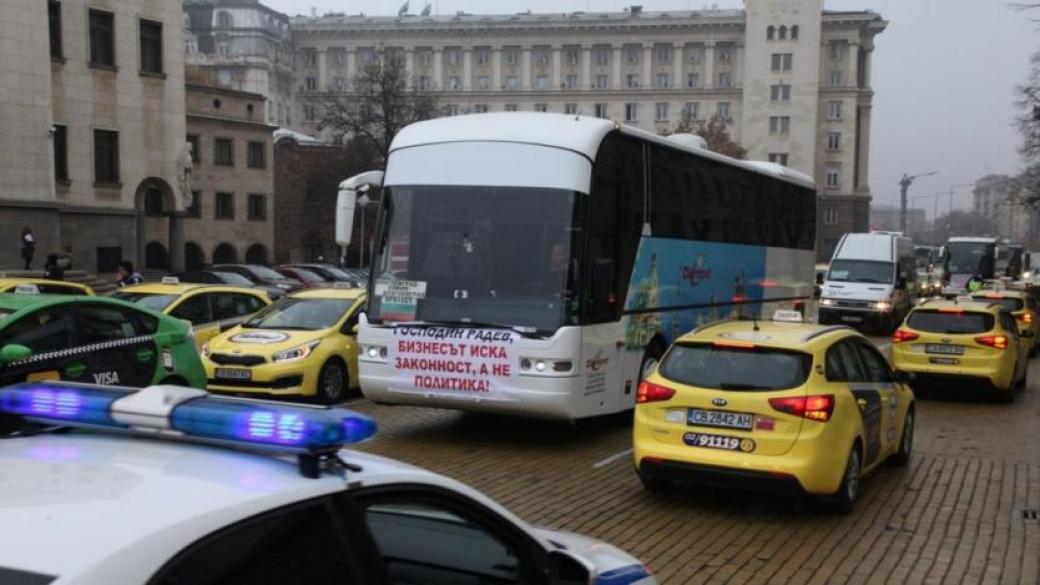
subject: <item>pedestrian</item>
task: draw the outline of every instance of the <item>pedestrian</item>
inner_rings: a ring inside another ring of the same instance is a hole
[[[120,262],[117,268],[117,273],[118,279],[117,283],[119,287],[125,287],[131,285],[143,283],[144,279],[142,275],[134,270],[132,262],[125,260]]]
[[[24,261],[24,270],[30,270],[35,250],[36,240],[29,225],[23,227],[20,244],[21,246],[21,256]]]
[[[47,256],[44,267],[44,278],[52,280],[64,280],[64,270],[59,259],[58,254],[52,253]]]

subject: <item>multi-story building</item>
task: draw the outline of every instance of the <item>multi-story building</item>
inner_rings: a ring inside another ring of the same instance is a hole
[[[39,254],[70,249],[77,268],[110,272],[121,259],[141,259],[149,230],[161,230],[170,240],[179,241],[183,225],[178,214],[184,207],[182,155],[186,154],[182,30],[183,15],[179,3],[148,0],[5,0],[0,3],[0,86],[0,159],[0,233],[14,234],[25,224],[36,232]],[[18,251],[14,244],[0,246],[0,266],[16,266]],[[144,199],[156,201],[163,217],[144,218]]]
[[[1032,241],[1035,237],[1030,229],[1034,225],[1033,210],[1024,206],[1022,188],[1014,178],[1006,175],[988,175],[976,181],[973,191],[973,210],[985,223],[987,232],[997,236],[1015,241]]]
[[[186,91],[187,139],[192,148],[192,168],[190,177],[191,201],[184,214],[184,256],[187,269],[199,268],[208,263],[246,262],[264,264],[269,262],[274,243],[274,168],[272,146],[274,127],[264,122],[265,96],[216,87],[189,84]],[[147,243],[147,267],[166,268],[162,263],[169,242],[161,239]]]
[[[872,205],[870,209],[870,226],[871,230],[888,231],[900,231],[901,207],[889,205]],[[920,208],[907,208],[906,234],[916,240],[926,235],[933,228],[927,218],[925,209]]]
[[[224,87],[264,95],[264,118],[267,123],[282,126],[292,126],[293,56],[288,16],[261,5],[258,0],[184,0],[186,32],[184,46],[187,63],[193,66],[194,71],[207,73],[205,83],[216,83]]]
[[[621,13],[537,14],[373,17],[338,15],[294,18],[291,26],[296,57],[296,122],[304,131],[317,132],[322,100],[351,94],[351,78],[383,51],[402,51],[413,84],[437,93],[447,114],[494,111],[548,111],[610,118],[661,133],[670,133],[685,116],[702,121],[717,115],[729,122],[732,137],[748,149],[750,158],[778,162],[815,176],[820,188],[819,256],[826,259],[842,233],[868,228],[870,192],[868,182],[872,93],[870,72],[874,39],[888,24],[875,12],[824,12],[822,0],[747,1],[745,10],[646,12],[635,6]]]

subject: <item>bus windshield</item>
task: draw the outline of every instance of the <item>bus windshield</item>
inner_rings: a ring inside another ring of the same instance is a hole
[[[397,321],[439,323],[468,323],[554,332],[561,325],[576,322],[577,306],[576,282],[580,264],[577,252],[582,233],[577,208],[585,198],[577,192],[546,188],[474,186],[396,186],[383,188],[384,210],[382,240],[373,257],[374,276],[368,312],[370,322]]]
[[[831,265],[827,280],[837,282],[855,282],[885,284],[892,284],[894,274],[894,265],[890,262],[859,260],[839,260],[834,261]]]
[[[993,278],[995,245],[984,242],[954,242],[946,244],[946,270],[952,274],[978,274],[986,278]]]

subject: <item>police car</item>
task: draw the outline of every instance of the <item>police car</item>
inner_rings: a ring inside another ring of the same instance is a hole
[[[173,383],[205,388],[205,374],[187,323],[119,300],[104,297],[33,294],[0,294],[0,385],[28,380],[51,379],[141,387],[160,382]]]
[[[254,313],[271,303],[271,299],[264,290],[248,287],[181,283],[177,277],[166,276],[160,283],[147,283],[129,286],[114,292],[111,297],[134,303],[192,323],[196,344],[200,348],[216,335],[245,321]]]
[[[28,383],[0,389],[0,409],[18,416],[0,441],[0,467],[4,470],[0,501],[0,524],[9,536],[0,547],[0,582],[27,585],[141,584],[160,585],[350,584],[433,583],[470,584],[651,584],[657,581],[639,561],[611,545],[574,534],[529,525],[486,496],[454,480],[395,461],[344,449],[344,445],[368,439],[376,431],[373,419],[345,409],[297,406],[213,396],[199,390],[168,386],[149,387],[139,391],[55,383]],[[31,423],[87,428],[61,434],[23,426]]]

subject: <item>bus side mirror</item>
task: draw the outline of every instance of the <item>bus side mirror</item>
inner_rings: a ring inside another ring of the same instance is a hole
[[[613,260],[604,258],[593,259],[591,279],[591,297],[594,302],[605,303],[609,303],[613,301],[614,291],[613,280]]]
[[[0,348],[0,365],[4,365],[9,363],[23,360],[29,358],[32,354],[32,350],[24,345],[16,344],[9,344]]]
[[[817,285],[823,285],[825,280],[825,274],[823,273],[817,273],[815,276],[815,281]]]

